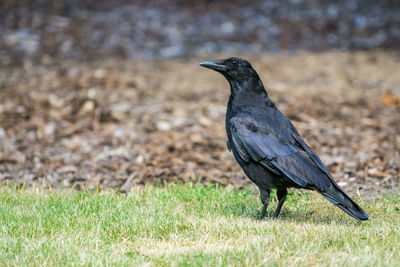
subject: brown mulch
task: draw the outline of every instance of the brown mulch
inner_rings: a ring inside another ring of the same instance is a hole
[[[138,184],[189,181],[214,182],[242,187],[249,183],[227,150],[224,120],[226,104],[229,93],[227,82],[217,74],[197,66],[200,59],[185,61],[124,61],[72,62],[54,61],[49,58],[39,65],[26,62],[22,67],[0,68],[0,180],[2,184],[13,182],[35,185],[49,184],[54,187],[117,188],[125,191]],[[358,192],[364,197],[371,198],[397,188],[400,176],[400,56],[391,52],[330,52],[319,54],[304,52],[291,55],[271,55],[247,56],[259,72],[270,95],[280,109],[292,120],[309,144],[320,156],[340,185],[349,191]]]

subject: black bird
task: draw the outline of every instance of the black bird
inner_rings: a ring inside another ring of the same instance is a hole
[[[261,200],[263,204],[261,219],[264,218],[269,201],[271,189],[277,189],[278,205],[272,218],[278,217],[287,195],[287,187],[303,188],[317,191],[332,203],[357,220],[367,220],[369,215],[362,209],[340,188],[319,158],[305,142],[288,118],[277,109],[274,103],[269,97],[257,73],[246,60],[235,57],[221,60],[206,60],[199,65],[214,70],[222,74],[229,81],[231,93],[228,103],[226,118],[226,129],[228,140],[228,149],[232,151],[235,158],[248,177],[252,181],[259,187]]]

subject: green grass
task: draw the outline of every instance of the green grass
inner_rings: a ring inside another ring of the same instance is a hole
[[[0,265],[56,266],[61,265],[176,265],[180,266],[249,265],[284,266],[289,265],[400,266],[400,197],[392,195],[380,200],[366,202],[356,199],[370,215],[370,220],[360,223],[349,217],[317,194],[298,191],[290,194],[284,206],[280,219],[259,221],[261,206],[258,196],[249,190],[232,190],[216,186],[186,185],[172,185],[159,188],[150,187],[132,192],[127,195],[113,191],[100,193],[68,191],[15,190],[7,188],[0,190]],[[269,217],[277,203],[273,196],[269,210]]]

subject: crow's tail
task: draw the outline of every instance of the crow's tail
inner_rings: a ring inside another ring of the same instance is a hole
[[[341,209],[345,212],[350,216],[358,220],[368,220],[369,217],[367,213],[359,206],[349,197],[341,190],[332,190],[329,192],[323,192],[318,190],[318,192],[322,194],[326,199]]]

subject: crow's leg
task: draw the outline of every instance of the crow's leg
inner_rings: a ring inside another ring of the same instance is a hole
[[[285,202],[286,198],[288,192],[287,189],[283,189],[285,190],[279,190],[277,191],[277,195],[279,202],[277,207],[274,213],[273,217],[275,220],[278,216],[280,212],[284,202]]]
[[[270,197],[270,190],[268,190],[260,188],[260,197],[263,204],[264,205],[262,211],[260,218],[261,221],[265,216],[267,208],[269,203]]]

